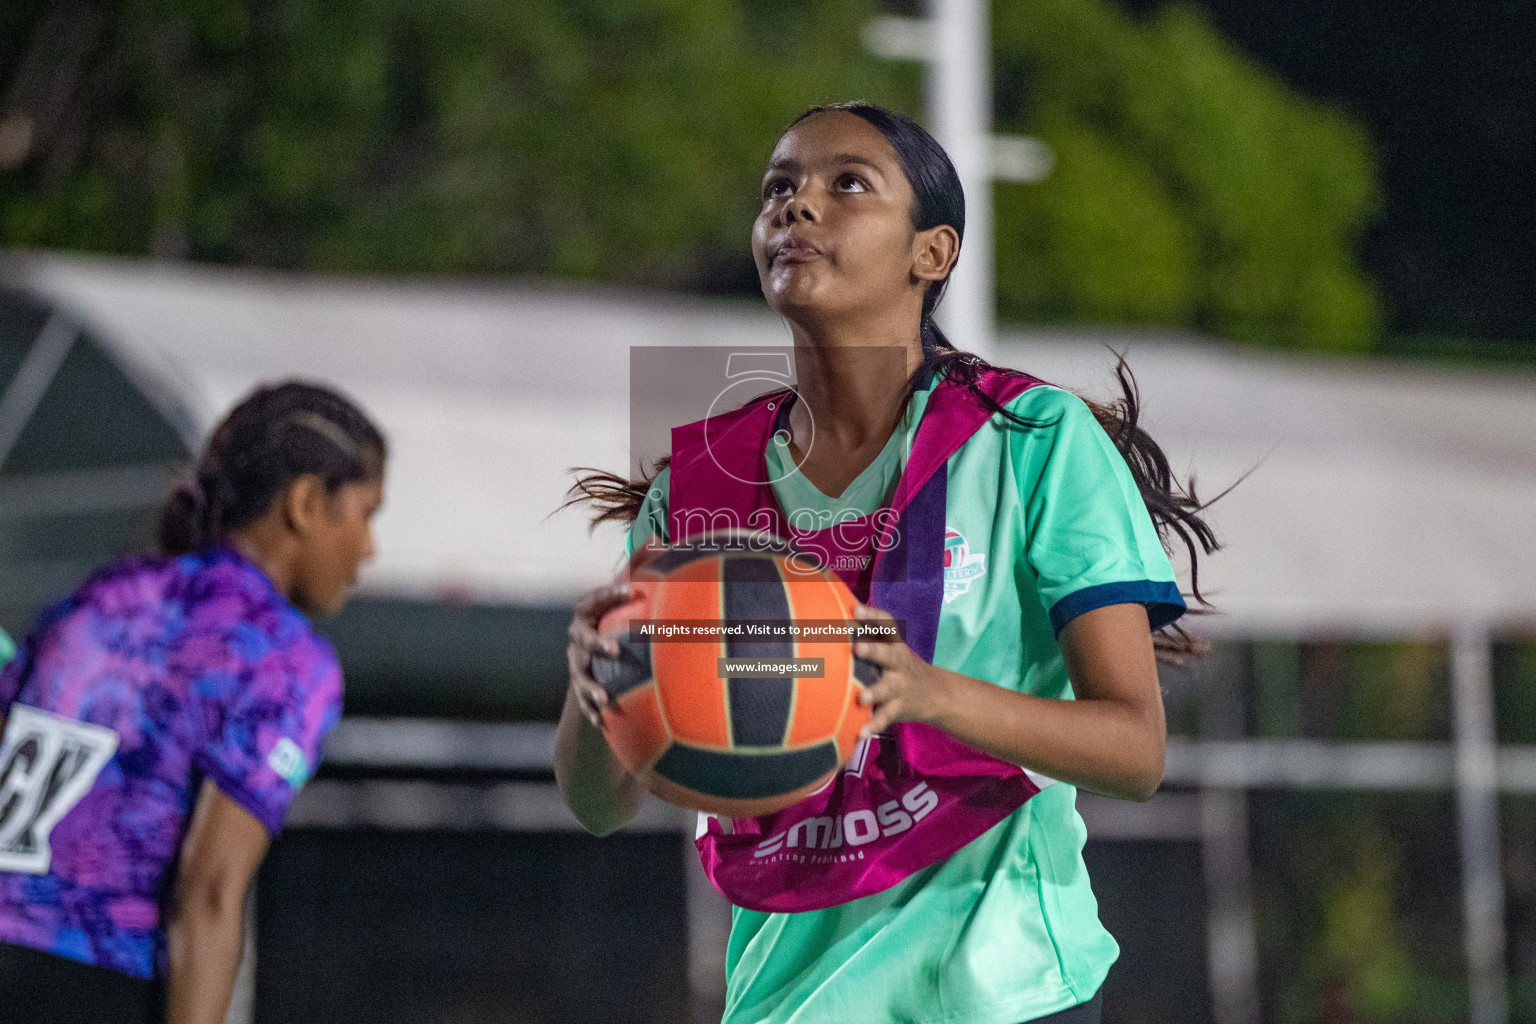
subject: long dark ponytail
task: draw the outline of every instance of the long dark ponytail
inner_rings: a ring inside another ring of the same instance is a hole
[[[1182,482],[1173,473],[1164,451],[1139,425],[1141,405],[1135,379],[1122,354],[1114,368],[1121,395],[1107,403],[1083,399],[1125,459],[1166,549],[1181,545],[1189,558],[1191,597],[1206,610],[1211,607],[1199,590],[1198,556],[1214,552],[1220,546],[1202,511],[1210,504],[1197,498],[1193,478]],[[924,128],[905,116],[868,103],[855,101],[810,107],[790,124],[789,128],[818,113],[835,110],[857,115],[878,129],[893,148],[914,193],[912,216],[914,230],[921,231],[947,224],[964,237],[965,203],[962,183],[945,150]],[[949,280],[932,283],[925,292],[921,315],[922,364],[909,379],[904,396],[908,400],[935,371],[967,388],[984,406],[1021,429],[1032,429],[1050,425],[1018,416],[982,390],[978,380],[987,371],[1023,376],[1018,370],[993,366],[973,353],[956,349],[932,318]],[[637,481],[583,466],[574,471],[588,474],[577,478],[566,504],[591,502],[593,525],[606,521],[631,522],[636,518],[652,482],[671,459],[665,455],[654,463],[650,474]],[[1162,653],[1176,655],[1197,652],[1201,646],[1176,624],[1162,631],[1156,644]]]
[[[301,475],[316,474],[330,491],[345,483],[379,477],[388,451],[384,436],[360,409],[338,393],[319,384],[291,381],[259,388],[237,405],[214,430],[195,472],[170,496],[160,515],[159,540],[162,551],[170,556],[201,550],[220,542],[228,533],[258,520],[288,483]]]

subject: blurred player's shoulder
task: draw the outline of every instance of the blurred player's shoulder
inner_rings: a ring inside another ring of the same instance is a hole
[[[335,667],[336,655],[330,643],[315,629],[309,617],[289,602],[263,571],[231,547],[223,546],[174,558],[175,572],[166,599],[181,609],[189,636],[205,641],[218,638],[228,645],[230,652],[248,661],[256,661],[278,653],[303,676]]]
[[[71,595],[54,608],[86,610],[103,617],[117,619],[171,616],[182,628],[193,625],[193,614],[222,613],[225,617],[238,618],[243,611],[271,604],[272,586],[257,569],[222,548],[176,556],[128,556],[106,564],[93,571]]]
[[[328,642],[315,631],[308,617],[290,603],[260,568],[229,546],[220,546],[176,556],[129,556],[98,568],[69,596],[46,611],[37,626],[43,632],[68,620],[87,620],[97,641],[112,647],[126,642],[142,655],[158,644],[174,644],[183,654],[216,660],[225,655],[252,660],[279,649],[309,661],[334,661],[336,655]]]

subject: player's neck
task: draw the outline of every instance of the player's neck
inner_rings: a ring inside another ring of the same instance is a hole
[[[901,415],[901,398],[911,374],[921,365],[923,353],[919,333],[879,328],[845,329],[826,324],[814,331],[795,329],[796,390],[805,408],[792,412],[797,443],[802,441],[803,428],[814,422],[814,430],[848,449],[886,441]]]
[[[284,531],[264,518],[243,529],[231,532],[228,539],[230,544],[269,578],[278,592],[287,595],[291,594],[296,581],[297,571],[298,546],[295,540]]]

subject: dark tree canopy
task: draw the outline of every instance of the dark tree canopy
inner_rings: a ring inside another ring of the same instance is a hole
[[[0,11],[0,243],[327,271],[482,274],[532,273],[713,292],[755,292],[747,241],[763,160],[782,126],[808,104],[855,96],[914,112],[920,92],[917,67],[883,62],[860,50],[859,31],[877,11],[867,0],[767,1],[452,0],[430,6],[396,0],[19,0]],[[999,127],[1041,136],[1056,150],[1056,171],[1044,184],[997,186],[999,301],[1004,319],[1189,326],[1248,340],[1302,347],[1361,348],[1374,336],[1379,312],[1354,253],[1376,194],[1371,151],[1359,127],[1337,112],[1300,98],[1229,46],[1191,7],[1173,6],[1147,24],[1133,21],[1107,0],[1025,0],[995,7]]]

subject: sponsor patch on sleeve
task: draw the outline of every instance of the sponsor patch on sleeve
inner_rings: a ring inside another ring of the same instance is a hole
[[[268,766],[280,777],[287,781],[292,789],[299,790],[309,778],[310,768],[307,759],[296,742],[287,737],[281,737],[274,746],[267,759]]]

